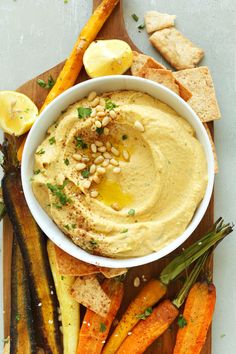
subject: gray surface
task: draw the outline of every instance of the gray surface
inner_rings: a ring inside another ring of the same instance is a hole
[[[236,221],[236,190],[235,186],[236,176],[236,94],[236,51],[236,24],[235,20],[236,4],[233,0],[210,0],[206,1],[186,0],[145,0],[124,0],[124,10],[127,29],[130,36],[138,47],[144,52],[152,54],[159,59],[157,52],[149,45],[145,31],[138,33],[137,25],[130,16],[134,12],[140,16],[140,24],[145,11],[153,9],[177,15],[177,28],[184,32],[189,38],[205,49],[206,55],[203,63],[210,67],[214,80],[223,119],[215,124],[216,145],[219,159],[220,171],[216,178],[215,197],[215,211],[216,217],[221,215],[228,221]],[[82,0],[71,0],[66,4],[61,0],[0,0],[0,89],[14,89],[22,83],[58,63],[68,55],[79,32],[90,14],[92,1]],[[236,256],[235,233],[230,238],[225,241],[216,252],[215,261],[215,283],[217,287],[217,302],[213,326],[213,354],[231,354],[236,353],[236,340],[235,336],[236,322]],[[3,337],[2,330],[2,322],[0,318],[0,341]],[[2,314],[2,300],[0,310]]]

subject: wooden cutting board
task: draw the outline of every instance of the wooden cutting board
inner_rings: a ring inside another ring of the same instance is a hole
[[[175,254],[181,250],[181,247],[169,256],[150,264],[131,269],[125,283],[125,297],[118,315],[119,318],[127,306],[130,301],[145,283],[146,280],[158,275],[163,268]],[[4,262],[3,266],[4,282],[4,332],[5,338],[9,335],[10,323],[10,282],[11,274],[10,270],[11,264],[12,230],[8,217],[4,219],[3,242]],[[129,37],[126,31],[123,18],[122,2],[121,0],[100,32],[97,38],[104,39],[108,39],[113,38],[125,40],[133,49],[139,51]],[[56,79],[63,65],[63,62],[43,73],[19,87],[17,91],[24,93],[34,101],[40,109],[48,92],[37,84],[37,79],[40,78],[46,81],[51,74],[54,79]],[[177,327],[175,323],[171,328],[164,333],[146,352],[150,354],[171,354],[174,346]],[[213,222],[213,212],[214,208],[212,196],[209,206],[203,219],[197,229],[182,247],[185,247],[198,239],[209,229]],[[169,287],[167,296],[173,298],[177,292],[181,284],[178,280]],[[202,354],[211,354],[211,330],[208,335]],[[78,78],[77,83],[89,79],[83,69]],[[135,288],[133,285],[134,278],[138,276],[142,282],[139,288]],[[102,0],[94,0],[94,9]],[[209,125],[212,132],[213,130],[213,125]]]

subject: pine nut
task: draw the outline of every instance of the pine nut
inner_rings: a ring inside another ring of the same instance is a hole
[[[89,180],[87,180],[83,182],[83,187],[87,189],[89,189],[91,185],[91,181]]]
[[[109,135],[109,129],[106,127],[105,126],[103,133],[104,131],[104,135],[107,135],[105,136]]]
[[[105,159],[102,164],[103,167],[107,167],[108,166],[110,162],[109,159]]]
[[[110,163],[114,166],[118,166],[119,164],[119,162],[113,158],[110,160]]]
[[[91,151],[94,153],[98,152],[97,151],[97,146],[95,144],[91,144]]]
[[[99,152],[106,152],[106,147],[104,146],[100,147],[98,149]]]
[[[88,96],[88,98],[87,98],[89,102],[94,100],[96,98],[97,94],[95,91],[91,91]]]
[[[113,110],[112,109],[109,113],[109,114],[113,120],[114,119],[115,119],[117,115],[115,111]]]
[[[91,103],[91,107],[93,108],[97,106],[99,103],[99,97],[96,97]]]
[[[111,143],[107,141],[106,143],[106,147],[109,152],[111,148]]]
[[[110,153],[106,152],[104,152],[103,156],[107,159],[111,159],[112,157],[112,155]]]
[[[117,174],[121,172],[121,168],[119,167],[114,167],[113,170],[113,172]]]
[[[97,173],[102,175],[106,173],[106,171],[104,167],[99,167],[101,166],[97,167]]]
[[[95,173],[96,169],[96,165],[94,164],[93,163],[90,167],[90,174],[91,174]]]
[[[82,157],[80,154],[73,154],[73,159],[77,160],[75,161],[80,161]]]
[[[102,111],[101,111],[97,113],[97,116],[100,117],[104,117],[106,114],[106,112]]]
[[[140,132],[144,132],[145,130],[143,124],[139,121],[135,121],[134,125],[136,129],[140,131]]]
[[[98,120],[95,121],[95,125],[97,128],[101,128],[102,127],[102,123]]]
[[[113,145],[111,148],[111,152],[114,154],[112,155],[119,156],[120,153],[119,152]]]
[[[103,143],[100,141],[96,140],[95,143],[97,147],[99,147],[103,146]]]
[[[86,164],[84,163],[78,163],[75,167],[77,171],[79,171],[83,170],[86,166]]]
[[[114,210],[118,211],[122,210],[121,209],[120,205],[116,202],[114,203],[112,203],[111,206]]]
[[[96,157],[94,161],[95,164],[99,164],[103,162],[104,161],[104,157],[100,155],[99,157],[98,155],[97,159]]]
[[[98,175],[96,173],[93,178],[93,181],[97,184],[99,184],[101,181]]]
[[[90,194],[92,198],[96,198],[98,195],[98,191],[94,190],[93,191],[92,190]]]
[[[96,108],[93,108],[91,113],[90,117],[94,118],[97,114],[97,112]]]
[[[94,125],[91,126],[91,131],[96,131],[96,128],[98,128]]]
[[[110,120],[111,119],[107,116],[105,116],[102,121],[102,126],[104,127],[109,124]]]
[[[122,154],[125,160],[128,161],[129,159],[129,155],[128,151],[124,150],[123,150]]]
[[[82,162],[86,162],[84,163],[89,162],[89,158],[87,157],[82,157]]]
[[[99,104],[96,108],[97,112],[99,112],[104,111],[104,107],[103,106]]]

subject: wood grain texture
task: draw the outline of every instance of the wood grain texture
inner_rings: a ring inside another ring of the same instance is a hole
[[[131,300],[145,283],[149,279],[158,275],[163,268],[176,253],[181,252],[182,247],[186,247],[199,238],[211,227],[214,219],[214,204],[212,195],[210,203],[205,215],[197,229],[187,241],[177,250],[167,257],[148,265],[132,268],[129,273],[125,282],[125,294],[123,303],[117,317],[119,318],[122,314]],[[4,327],[6,337],[9,333],[10,299],[10,267],[12,232],[11,225],[6,217],[4,223],[4,298],[5,320]],[[116,38],[125,40],[135,50],[139,51],[130,39],[126,31],[123,18],[122,1],[116,7],[113,13],[99,33],[98,38],[109,39]],[[63,65],[63,62],[43,73],[19,87],[17,91],[24,93],[34,101],[39,108],[41,107],[47,94],[47,90],[40,87],[37,83],[37,79],[41,78],[45,80],[51,75],[55,79],[58,75]],[[177,328],[176,323],[171,327],[145,352],[149,354],[171,354],[174,346]],[[173,298],[177,292],[181,285],[181,281],[175,281],[169,287],[167,296]],[[211,354],[211,329],[208,334],[207,340],[201,354]],[[89,78],[83,69],[76,82],[81,82]],[[133,281],[136,276],[140,277],[141,283],[139,288],[133,287]],[[94,8],[102,1],[98,0],[94,0]],[[213,124],[211,123],[210,122],[209,126],[213,134]],[[212,271],[212,263],[211,268]]]

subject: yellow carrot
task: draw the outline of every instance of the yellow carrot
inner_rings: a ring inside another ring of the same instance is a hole
[[[136,297],[130,304],[108,341],[103,351],[103,354],[110,354],[115,353],[121,344],[128,334],[132,329],[138,322],[140,318],[140,314],[144,313],[146,309],[152,306],[156,303],[165,295],[167,289],[158,279],[153,279],[148,282]]]
[[[213,284],[201,283],[198,282],[193,286],[188,295],[184,309],[183,316],[186,321],[186,326],[182,328],[179,328],[177,335],[176,343],[173,354],[198,354],[200,353],[205,342],[208,330],[212,320],[215,305],[216,297],[216,292],[215,288]]]
[[[42,107],[41,108],[40,112],[53,100],[64,91],[73,86],[80,72],[83,65],[83,56],[85,51],[91,43],[96,37],[103,25],[110,15],[119,0],[103,0],[101,4],[97,8],[92,15],[82,30],[76,42],[70,55],[66,61],[64,66],[57,79],[55,84],[52,88],[47,97]],[[23,150],[26,138],[25,138],[19,148],[17,155],[19,161],[21,161],[22,157]]]

